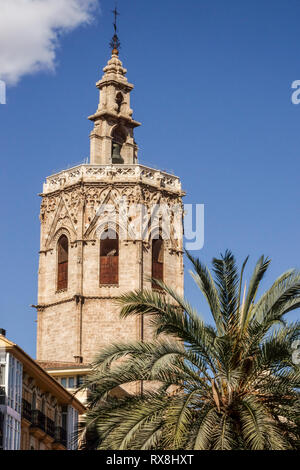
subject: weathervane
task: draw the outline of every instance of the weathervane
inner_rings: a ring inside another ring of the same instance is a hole
[[[117,17],[120,15],[118,11],[116,6],[115,8],[112,12],[114,15],[114,22],[113,24],[115,33],[110,43],[110,47],[112,48],[112,52],[116,54],[117,54],[121,44],[119,38],[117,34],[118,30],[117,25]]]

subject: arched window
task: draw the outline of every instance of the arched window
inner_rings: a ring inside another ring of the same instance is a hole
[[[115,164],[120,164],[124,163],[124,161],[121,155],[121,150],[123,145],[126,141],[126,135],[123,129],[119,126],[118,126],[112,130],[112,163]]]
[[[115,231],[111,230],[107,230],[101,235],[100,246],[100,285],[118,285],[119,281],[119,240],[118,235]]]
[[[118,107],[117,111],[119,114],[121,110],[121,106],[124,100],[124,98],[121,92],[119,92],[118,94],[117,92],[116,98],[116,102]]]
[[[164,273],[164,243],[160,236],[159,239],[156,239],[152,240],[152,278],[158,280],[163,281]],[[152,287],[157,289],[161,288],[154,282],[153,281],[152,286]]]
[[[63,290],[67,289],[68,285],[68,238],[64,235],[63,235],[59,238],[58,245],[58,259],[57,282],[57,290]]]

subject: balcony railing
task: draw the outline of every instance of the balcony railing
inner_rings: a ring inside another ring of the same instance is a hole
[[[25,400],[23,400],[23,417],[28,420],[32,423],[32,428],[38,428],[45,432],[48,435],[55,439],[55,443],[56,442],[60,443],[66,447],[67,447],[67,433],[65,429],[61,427],[56,427],[54,421],[44,415],[41,411],[37,410],[32,410],[30,404]]]
[[[66,447],[67,447],[67,433],[65,429],[61,427],[55,427],[55,441],[59,443],[60,443]]]
[[[112,178],[115,181],[123,181],[124,177],[129,181],[140,181],[145,183],[163,187],[172,190],[181,191],[181,183],[178,177],[168,173],[141,165],[137,164],[127,165],[123,164],[119,165],[96,165],[82,164],[70,169],[62,171],[58,173],[48,177],[44,186],[43,192],[48,193],[81,181],[87,182],[100,180],[103,181],[111,181]]]
[[[3,450],[3,437],[4,431],[3,427],[4,423],[4,416],[2,412],[0,410],[0,450]]]
[[[32,425],[33,427],[37,427],[42,430],[45,431],[46,431],[46,418],[44,414],[41,411],[37,410],[32,410]]]
[[[1,386],[0,387],[0,405],[5,405],[6,403],[6,398],[5,387]]]
[[[32,422],[32,412],[31,403],[24,399],[22,401],[22,417],[26,419],[27,421]]]
[[[46,432],[49,436],[54,437],[55,437],[55,423],[51,419],[47,418],[46,423]]]

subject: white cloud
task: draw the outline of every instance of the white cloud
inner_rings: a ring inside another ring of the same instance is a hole
[[[98,0],[0,0],[0,78],[11,85],[16,84],[22,76],[44,70],[55,70],[55,64],[56,50],[59,44],[59,37],[61,33],[68,32],[81,25],[92,22],[92,14],[98,5]]]

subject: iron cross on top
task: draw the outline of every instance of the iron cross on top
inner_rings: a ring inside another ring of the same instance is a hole
[[[116,7],[115,8],[112,12],[113,12],[115,18],[114,25],[115,32],[117,32],[117,16],[119,16],[120,15]]]

